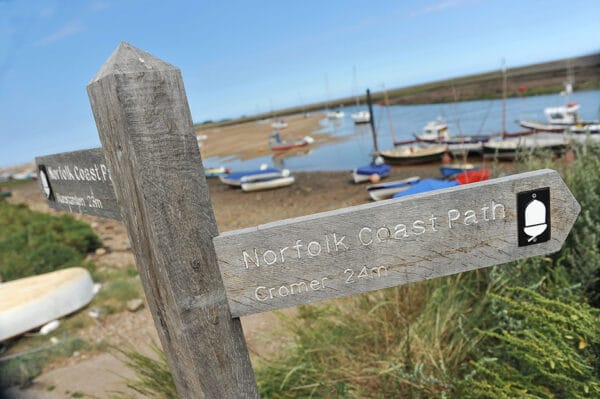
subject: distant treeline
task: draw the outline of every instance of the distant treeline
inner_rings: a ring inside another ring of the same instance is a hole
[[[600,89],[600,53],[572,58],[507,69],[507,97],[540,95],[559,92],[564,89],[564,83],[568,80],[573,83],[573,87],[576,91]],[[391,104],[420,104],[502,98],[502,73],[499,69],[495,71],[388,90],[388,94]],[[345,106],[354,104],[355,97],[347,97],[324,102],[296,106],[268,113],[246,116],[236,119],[229,119],[218,121],[206,121],[196,124],[198,128],[214,125],[225,125],[273,117],[278,117],[305,112],[310,112],[324,109],[328,103]],[[383,102],[383,92],[372,92],[373,102]],[[364,95],[359,98],[363,104],[366,100]]]

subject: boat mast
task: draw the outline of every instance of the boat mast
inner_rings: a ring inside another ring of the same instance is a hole
[[[371,90],[367,89],[366,94],[368,106],[370,121],[371,128],[372,132],[374,148],[375,153],[378,155],[379,153],[377,141],[377,135],[374,123],[374,120],[372,106],[372,102],[371,98],[370,91]]]
[[[504,57],[502,60],[502,76],[503,80],[502,87],[502,134],[504,135],[506,132],[506,106],[507,78],[506,67]]]

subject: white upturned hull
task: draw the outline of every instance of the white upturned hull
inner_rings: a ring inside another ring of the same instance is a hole
[[[69,268],[53,272],[12,281],[0,284],[0,342],[12,338],[39,327],[51,321],[65,316],[87,305],[93,299],[93,282],[88,271],[82,268]]]
[[[246,192],[264,190],[278,188],[288,186],[294,183],[295,181],[294,177],[290,176],[286,177],[277,178],[269,180],[243,183],[241,185],[242,190]]]

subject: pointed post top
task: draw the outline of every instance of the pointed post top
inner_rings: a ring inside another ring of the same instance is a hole
[[[126,42],[121,42],[114,52],[110,56],[97,73],[91,80],[90,84],[96,82],[109,75],[123,74],[127,74],[152,71],[179,70],[177,67],[165,62],[151,54],[137,48]]]

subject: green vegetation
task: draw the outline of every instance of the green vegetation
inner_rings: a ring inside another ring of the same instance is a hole
[[[563,249],[552,256],[531,258],[495,267],[357,296],[323,305],[299,307],[297,315],[281,317],[295,344],[270,359],[261,359],[255,370],[262,396],[267,398],[491,398],[594,398],[600,395],[600,202],[600,145],[588,145],[577,149],[577,161],[565,165],[548,157],[531,159],[522,164],[523,171],[550,167],[559,169],[565,181],[582,206],[582,211]],[[128,383],[138,391],[155,398],[175,398],[175,389],[168,373],[164,356],[158,359],[143,356],[134,352],[123,352],[140,377]]]
[[[43,273],[74,266],[81,266],[84,262],[85,255],[99,247],[100,243],[98,238],[87,224],[66,216],[55,216],[32,211],[24,205],[12,205],[0,201],[0,276],[6,281]]]

